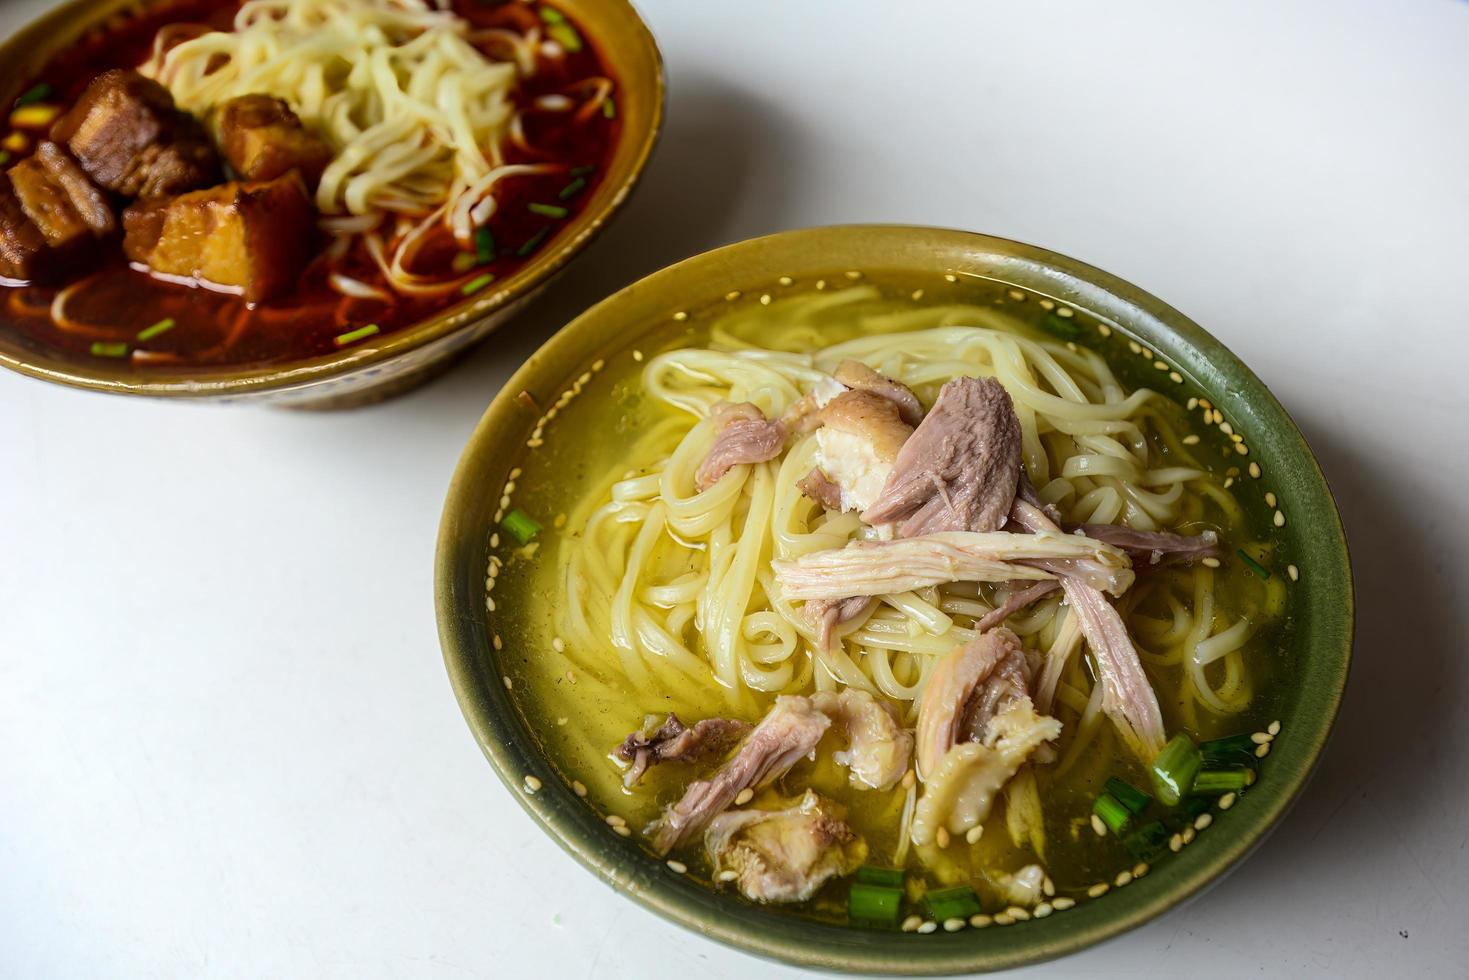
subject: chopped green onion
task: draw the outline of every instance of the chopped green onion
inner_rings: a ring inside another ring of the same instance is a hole
[[[124,342],[109,342],[95,341],[90,346],[90,353],[95,356],[104,357],[125,357],[129,352],[129,345]]]
[[[379,333],[379,327],[375,324],[371,324],[339,335],[334,338],[334,343],[338,346],[345,346],[354,342]]]
[[[615,101],[610,96],[603,101],[602,110],[604,117],[611,119],[615,118],[617,114]]]
[[[462,287],[461,291],[463,295],[469,296],[483,289],[490,284],[495,281],[495,275],[486,273],[473,279]]]
[[[6,150],[0,150],[0,166],[5,166],[10,162],[11,158],[10,152]]]
[[[538,11],[540,16],[543,21],[549,24],[565,23],[566,19],[562,13],[552,7],[546,6],[541,6]]]
[[[569,22],[563,21],[556,23],[551,23],[546,32],[549,37],[557,42],[566,50],[573,53],[580,52],[584,46],[582,39],[578,32]]]
[[[579,177],[572,181],[558,193],[559,200],[567,200],[572,197],[580,191],[586,186],[586,179]]]
[[[504,529],[516,538],[521,545],[528,544],[541,529],[541,525],[531,518],[522,509],[517,508],[508,513],[500,524]]]
[[[942,922],[952,918],[968,918],[983,911],[973,888],[965,885],[927,892],[924,901],[930,913],[936,921]]]
[[[904,881],[904,872],[900,869],[893,869],[867,865],[863,865],[857,870],[855,878],[858,883],[891,888],[902,888]]]
[[[1121,838],[1124,845],[1132,855],[1141,860],[1152,861],[1162,854],[1166,847],[1171,831],[1160,821],[1154,821]]]
[[[174,318],[166,318],[138,332],[136,339],[141,342],[147,341],[164,333],[176,326]]]
[[[476,254],[467,252],[460,252],[456,254],[451,262],[452,271],[459,274],[463,274],[468,272],[477,266],[480,262]]]
[[[547,226],[539,230],[517,249],[517,256],[522,257],[526,257],[537,248],[549,233],[551,227]]]
[[[1041,325],[1043,330],[1066,340],[1074,340],[1081,336],[1081,328],[1074,317],[1062,317],[1053,312],[1047,314]]]
[[[1104,791],[1126,807],[1134,815],[1141,815],[1153,800],[1151,796],[1137,789],[1129,783],[1115,777],[1108,779],[1104,787]]]
[[[580,165],[571,169],[568,173],[573,177],[583,177],[594,173],[597,168],[593,165]]]
[[[1128,808],[1109,793],[1103,793],[1096,798],[1093,805],[1093,812],[1107,827],[1115,835],[1120,836],[1130,827],[1132,814]]]
[[[540,215],[556,219],[566,218],[569,213],[567,208],[557,205],[553,205],[535,202],[527,204],[527,209],[531,212]]]
[[[1250,734],[1241,734],[1202,742],[1199,747],[1204,767],[1212,768],[1222,768],[1239,765],[1254,767],[1257,760],[1254,753],[1257,747]]]
[[[40,83],[28,90],[17,98],[13,104],[17,108],[40,102],[50,97],[53,93],[53,87],[46,83]]]
[[[1151,768],[1151,775],[1156,797],[1164,806],[1174,806],[1189,792],[1195,776],[1201,767],[1201,757],[1198,749],[1188,735],[1181,733],[1170,740],[1154,761]]]
[[[479,228],[475,234],[475,249],[479,262],[486,263],[492,261],[495,255],[496,246],[495,239],[490,227],[486,225]]]
[[[904,893],[901,889],[884,887],[860,883],[855,883],[849,889],[848,912],[851,919],[871,922],[890,923],[895,921],[899,914]]]
[[[1237,553],[1251,570],[1263,580],[1268,580],[1272,573],[1260,563],[1241,548],[1237,549]]]
[[[1243,767],[1235,767],[1226,769],[1207,769],[1199,772],[1194,781],[1191,792],[1200,795],[1222,795],[1229,792],[1239,792],[1248,785],[1249,770]]]

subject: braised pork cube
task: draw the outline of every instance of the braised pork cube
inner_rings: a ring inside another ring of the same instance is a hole
[[[12,167],[0,187],[0,274],[19,281],[50,282],[82,269],[95,259],[97,242],[115,233],[116,221],[107,201],[72,159],[54,143],[42,142],[34,154]]]
[[[272,180],[294,170],[298,170],[309,188],[314,188],[333,155],[329,146],[321,139],[307,130],[286,102],[266,95],[252,94],[230,100],[222,106],[219,118],[222,148],[225,158],[239,176],[247,180]]]
[[[171,94],[161,84],[130,70],[115,69],[96,76],[71,110],[54,124],[51,138],[66,145],[92,179],[106,189],[128,197],[149,198],[170,196],[217,184],[221,177],[218,157],[202,126],[191,116],[177,109]]]
[[[139,202],[124,211],[124,250],[129,258],[163,275],[189,278],[240,293],[249,303],[265,302],[294,288],[307,262],[314,212],[299,176],[293,173],[269,182],[237,182],[187,194],[167,201]]]

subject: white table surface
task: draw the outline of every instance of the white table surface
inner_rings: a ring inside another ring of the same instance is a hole
[[[515,364],[562,322],[613,288],[699,249],[788,227],[859,220],[943,224],[1033,241],[1097,264],[1165,298],[1221,337],[1270,383],[1319,452],[1349,525],[1361,607],[1355,670],[1336,737],[1313,785],[1277,833],[1229,879],[1192,905],[1098,949],[1027,972],[1033,976],[1464,976],[1469,888],[1469,634],[1460,566],[1469,550],[1469,455],[1464,451],[1469,255],[1469,4],[1449,0],[1382,3],[942,3],[641,0],[666,54],[672,85],[668,128],[641,193],[550,296],[447,377],[390,404],[340,415],[166,404],[76,393],[5,374],[0,394],[0,975],[23,977],[483,977],[712,978],[797,975],[679,930],[617,896],[560,852],[499,786],[461,719],[439,658],[430,587],[433,543],[448,477],[476,418]],[[46,3],[3,0],[0,34],[18,26]]]

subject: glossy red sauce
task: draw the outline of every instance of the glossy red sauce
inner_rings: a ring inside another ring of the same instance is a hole
[[[279,300],[249,308],[241,298],[211,290],[164,282],[129,267],[118,242],[111,244],[105,265],[87,270],[88,282],[67,298],[68,327],[55,323],[50,314],[55,288],[0,286],[0,330],[36,351],[78,359],[95,359],[94,344],[127,344],[126,356],[138,369],[258,365],[309,358],[343,349],[338,337],[369,324],[379,328],[372,342],[466,299],[458,289],[442,297],[398,298],[390,303],[369,299],[347,299],[330,287],[326,277],[333,271],[382,287],[385,280],[361,247],[336,262],[315,261],[305,269],[296,292]],[[554,245],[557,234],[589,200],[608,163],[622,127],[620,117],[599,112],[577,124],[574,112],[530,112],[525,117],[526,140],[538,152],[532,156],[506,141],[506,162],[555,162],[575,170],[585,186],[564,200],[559,195],[577,176],[564,172],[509,177],[496,186],[497,210],[489,222],[496,246],[495,258],[472,269],[504,281],[541,250]],[[149,57],[156,32],[165,25],[189,23],[227,30],[240,4],[231,0],[179,0],[137,16],[111,21],[54,59],[24,90],[43,82],[55,90],[47,101],[68,107],[98,73],[117,67],[135,68]],[[585,45],[556,59],[541,57],[534,77],[522,81],[514,98],[517,106],[530,106],[538,96],[573,90],[583,80],[613,77],[595,49],[595,40],[577,27]],[[497,27],[523,31],[537,23],[537,7],[517,2],[454,0],[454,9],[476,27]],[[469,273],[450,266],[461,249],[447,232],[431,236],[415,257],[410,272],[447,279]],[[564,207],[570,213],[564,218],[546,217],[527,209],[534,202]],[[167,318],[175,320],[174,327],[142,343],[137,333]],[[317,244],[318,254],[329,241],[324,234]]]

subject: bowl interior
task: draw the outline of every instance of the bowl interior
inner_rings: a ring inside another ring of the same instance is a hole
[[[351,373],[366,373],[468,327],[484,324],[532,294],[581,251],[619,209],[636,184],[656,142],[664,113],[665,87],[661,57],[650,31],[628,0],[559,0],[559,5],[582,24],[618,83],[618,114],[623,126],[606,173],[585,206],[560,228],[555,238],[512,274],[466,300],[381,339],[320,357],[258,366],[137,370],[124,361],[59,356],[9,329],[0,312],[0,365],[40,379],[81,387],[122,393],[188,397],[237,395],[309,384]],[[0,45],[0,105],[9,105],[21,90],[54,56],[114,17],[170,5],[168,0],[73,0],[51,11]]]
[[[606,882],[674,921],[751,952],[817,968],[905,974],[949,973],[1002,968],[1062,955],[1139,925],[1200,891],[1249,852],[1284,814],[1309,777],[1337,713],[1348,670],[1353,614],[1349,564],[1341,524],[1323,476],[1293,422],[1259,379],[1215,339],[1171,308],[1129,284],[1080,263],[1031,246],[969,233],[921,228],[854,226],[789,232],[720,249],[672,265],[600,303],[557,334],[520,369],[489,408],[468,444],[448,494],[438,545],[436,587],[441,644],[461,707],[478,741],[506,786],[560,844]],[[1297,566],[1289,637],[1294,676],[1278,679],[1282,733],[1270,755],[1268,775],[1198,840],[1127,887],[1059,914],[998,929],[919,935],[849,929],[772,913],[690,882],[630,840],[616,836],[541,756],[513,700],[499,681],[484,590],[484,567],[499,489],[525,450],[537,418],[516,398],[524,390],[546,405],[594,361],[643,345],[670,329],[675,313],[736,290],[757,293],[785,275],[799,280],[851,269],[905,273],[915,277],[978,276],[1006,283],[1094,315],[1181,374],[1170,396],[1210,398],[1244,437],[1249,454],[1238,457],[1243,474],[1257,463],[1260,477],[1241,476],[1241,495],[1274,492],[1287,519],[1277,530],[1281,559]],[[526,791],[527,774],[543,781],[540,792]]]

